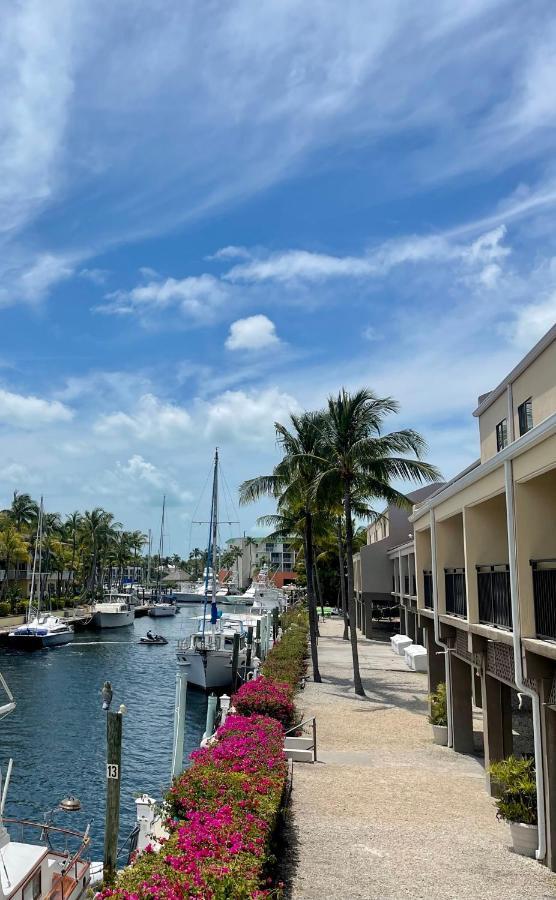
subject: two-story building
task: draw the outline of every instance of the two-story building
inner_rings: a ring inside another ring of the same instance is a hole
[[[249,585],[255,572],[265,565],[270,570],[273,581],[279,589],[285,585],[294,583],[298,578],[294,570],[296,558],[295,550],[291,541],[268,538],[251,538],[245,536],[230,539],[226,542],[227,548],[238,547],[241,552],[232,571],[233,575],[239,577],[239,588],[244,589]]]
[[[556,325],[492,391],[480,397],[474,413],[479,425],[480,459],[415,508],[410,519],[414,535],[414,561],[416,584],[417,637],[428,646],[430,687],[446,680],[449,703],[449,740],[455,751],[472,752],[477,743],[473,724],[477,709],[482,708],[485,765],[516,752],[534,754],[536,762],[539,822],[539,857],[556,871]]]

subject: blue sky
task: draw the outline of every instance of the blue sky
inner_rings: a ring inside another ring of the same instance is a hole
[[[14,488],[45,495],[47,507],[65,512],[103,504],[129,527],[156,528],[162,493],[168,494],[170,548],[180,553],[205,539],[189,527],[217,442],[232,493],[242,479],[269,470],[276,457],[272,425],[293,410],[321,406],[330,392],[364,385],[400,400],[401,411],[390,427],[415,426],[429,440],[430,457],[449,477],[477,456],[476,421],[470,416],[478,394],[490,389],[556,319],[556,168],[556,23],[552,3],[509,0],[346,2],[127,0],[21,0],[0,10],[2,84],[0,148],[0,497],[6,503]],[[258,510],[240,509],[241,529],[252,530]]]

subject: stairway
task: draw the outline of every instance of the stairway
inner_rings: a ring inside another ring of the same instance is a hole
[[[307,762],[314,763],[313,739],[308,737],[295,737],[285,736],[284,751],[286,758],[298,762]]]

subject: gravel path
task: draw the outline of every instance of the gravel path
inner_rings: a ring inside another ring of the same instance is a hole
[[[484,789],[484,772],[480,760],[433,745],[426,717],[426,676],[410,672],[385,642],[359,639],[361,670],[368,698],[356,699],[350,687],[351,656],[349,644],[341,639],[341,623],[333,619],[322,626],[319,651],[322,685],[308,683],[301,697],[304,714],[317,716],[319,762],[315,765],[295,763],[291,822],[287,850],[291,861],[290,897],[294,900],[325,900],[329,898],[363,898],[367,900],[492,900],[541,900],[556,897],[556,878],[541,865],[511,852],[508,826],[497,821],[493,802]]]

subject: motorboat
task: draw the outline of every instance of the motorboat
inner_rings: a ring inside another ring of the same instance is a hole
[[[25,622],[8,633],[8,645],[17,649],[34,650],[64,645],[74,640],[74,631],[71,624],[47,612],[41,615],[42,555],[43,520],[43,501],[41,497],[39,512],[31,584],[30,599]],[[37,607],[32,606],[36,595]]]
[[[161,635],[157,634],[153,634],[149,631],[145,636],[140,638],[139,644],[144,645],[152,646],[159,645],[168,645],[168,640]]]
[[[269,571],[267,567],[263,566],[257,576],[243,594],[239,595],[231,595],[220,601],[226,604],[243,605],[252,607],[253,611],[259,614],[270,611],[276,608],[283,609],[286,603],[284,592],[275,586],[271,581]]]
[[[239,649],[238,664],[240,668],[246,663],[246,632],[231,622],[229,625],[212,626],[208,624],[186,638],[178,642],[176,653],[178,662],[188,664],[187,673],[188,683],[200,688],[205,691],[230,687],[232,682],[232,658],[234,643],[234,636],[239,634]]]
[[[45,897],[54,900],[78,900],[88,894],[91,877],[90,872],[91,866],[88,856],[90,842],[88,826],[85,833],[54,825],[51,820],[39,823],[3,816],[13,764],[10,758],[5,778],[0,805],[0,897],[4,900],[38,900]],[[14,709],[16,704],[1,674],[0,681],[8,695],[10,702],[0,707],[0,719]],[[68,798],[57,809],[75,809],[79,806],[66,806],[63,804],[79,803],[72,798]],[[9,831],[18,836],[19,840],[13,840]],[[25,837],[33,835],[34,840],[27,841]]]
[[[168,617],[176,615],[177,611],[177,604],[170,598],[157,598],[149,608],[148,616],[156,618],[161,617]]]
[[[105,595],[102,601],[94,604],[92,611],[91,625],[96,628],[106,628],[125,627],[133,625],[135,616],[134,609],[131,605],[128,594],[114,593]]]

